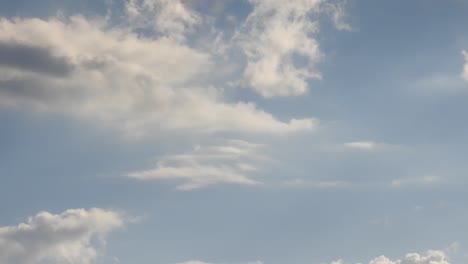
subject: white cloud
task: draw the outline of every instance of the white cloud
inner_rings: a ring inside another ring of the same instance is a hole
[[[344,264],[343,260],[339,259],[339,260],[331,262],[331,264]]]
[[[425,254],[411,253],[407,254],[403,259],[399,260],[392,260],[383,255],[375,258],[368,263],[371,264],[450,264],[449,259],[447,255],[444,251],[436,250],[429,250]],[[342,259],[331,263],[332,264],[346,264]]]
[[[0,227],[0,262],[12,264],[36,264],[45,262],[50,263],[62,263],[85,264],[93,263],[99,254],[98,249],[92,241],[97,238],[103,245],[107,234],[115,230],[124,226],[125,220],[123,216],[117,212],[94,208],[89,210],[79,209],[68,210],[60,214],[52,214],[48,212],[42,212],[28,219],[27,223],[22,223],[15,226],[8,226]]]
[[[260,152],[265,146],[238,140],[229,140],[220,145],[198,146],[193,150],[186,154],[165,156],[159,160],[155,168],[147,170],[131,172],[126,176],[140,180],[153,180],[177,182],[177,189],[186,191],[200,188],[216,184],[229,184],[256,185],[261,183],[247,176],[259,169],[253,162],[269,159]]]
[[[467,82],[468,82],[468,52],[464,51],[462,51],[462,53],[464,57],[465,62],[462,74],[463,79]]]
[[[357,141],[353,142],[345,143],[344,146],[351,149],[367,151],[372,151],[376,149],[379,145],[378,143],[371,141]]]
[[[248,17],[239,36],[242,47],[247,57],[247,65],[243,75],[247,84],[265,97],[296,95],[304,94],[307,90],[307,80],[311,78],[321,78],[320,73],[315,69],[315,65],[322,57],[317,40],[311,36],[318,31],[318,22],[311,19],[311,14],[320,11],[321,0],[294,0],[290,1],[274,0],[249,0],[253,6],[253,11]],[[301,58],[303,62],[298,62],[296,58]]]
[[[19,51],[6,58],[0,57],[0,106],[51,113],[58,113],[96,122],[135,137],[145,135],[177,130],[211,133],[221,131],[280,134],[313,129],[318,123],[313,119],[292,119],[287,122],[280,121],[271,114],[261,110],[253,102],[228,102],[222,88],[214,87],[209,84],[209,71],[215,71],[213,54],[190,46],[171,34],[182,35],[186,33],[186,24],[195,24],[197,19],[177,1],[144,1],[142,6],[159,10],[157,18],[162,16],[161,12],[174,17],[175,21],[165,20],[154,25],[160,30],[160,35],[148,36],[136,33],[134,26],[112,25],[105,19],[88,19],[82,16],[75,16],[64,20],[53,18],[47,20],[35,19],[0,19],[0,43],[6,43],[7,47],[18,45],[37,57],[25,61],[31,65],[18,64],[18,60],[10,56],[25,56]],[[126,11],[138,17],[144,8],[137,6],[132,10],[134,1],[129,1]],[[53,67],[36,63],[31,64],[30,60],[51,62]],[[60,70],[55,65],[63,65],[65,70]],[[164,8],[158,9],[161,4]]]
[[[179,0],[127,0],[125,3],[125,10],[131,25],[136,28],[150,28],[177,41],[184,41],[186,38],[186,34],[192,32],[195,26],[202,22],[201,16],[194,11],[190,9]]]
[[[408,254],[401,260],[391,260],[383,256],[378,257],[368,263],[371,264],[450,264],[447,254],[445,252],[437,250],[429,250],[425,254],[421,255],[417,253],[412,253]]]

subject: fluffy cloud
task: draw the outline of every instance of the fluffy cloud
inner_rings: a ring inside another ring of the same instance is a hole
[[[80,209],[68,210],[60,214],[53,214],[46,212],[42,212],[28,219],[27,223],[22,223],[16,226],[10,226],[0,227],[0,262],[12,264],[33,264],[46,262],[49,263],[58,263],[91,264],[98,256],[98,249],[93,244],[92,240],[97,239],[105,244],[105,238],[108,233],[124,226],[125,220],[120,213],[95,208],[88,210]]]
[[[179,0],[127,0],[125,3],[125,10],[128,17],[128,21],[135,29],[144,28],[150,28],[175,40],[180,41],[184,41],[186,38],[186,34],[193,31],[194,27],[202,22],[200,15],[187,7]]]
[[[177,189],[186,191],[221,183],[228,184],[255,185],[259,184],[259,182],[249,177],[248,175],[258,170],[257,166],[253,164],[253,161],[260,161],[268,159],[262,153],[263,145],[255,144],[249,142],[237,140],[230,140],[220,145],[198,146],[193,150],[186,154],[165,156],[159,160],[155,168],[147,170],[132,172],[126,176],[140,180],[153,180],[178,182]]]
[[[247,65],[244,73],[244,77],[248,85],[265,97],[295,95],[304,94],[307,90],[307,80],[311,78],[321,78],[320,73],[315,68],[316,63],[321,59],[321,54],[317,40],[311,36],[318,31],[317,21],[313,21],[310,17],[312,13],[320,11],[322,0],[295,0],[291,1],[271,0],[249,0],[254,8],[252,13],[248,16],[240,36],[242,47],[247,57]]]
[[[450,264],[449,259],[447,255],[444,251],[436,250],[428,250],[425,254],[411,253],[407,254],[403,259],[399,260],[392,260],[384,256],[383,255],[375,258],[368,263],[371,264]],[[337,261],[330,263],[332,264],[343,264],[345,263],[342,259]]]
[[[112,24],[106,18],[89,19],[79,15],[65,19],[51,18],[46,20],[38,19],[0,19],[0,106],[51,113],[59,113],[86,120],[91,120],[133,136],[139,136],[167,131],[182,130],[194,132],[211,133],[220,131],[281,134],[312,129],[318,122],[313,119],[294,119],[284,122],[261,110],[252,102],[233,102],[226,99],[222,88],[211,85],[209,72],[215,72],[220,66],[214,66],[214,55],[203,49],[191,46],[184,41],[185,37],[200,20],[199,15],[187,8],[180,1],[146,0],[142,1],[127,1],[126,7],[128,20],[121,24]],[[143,35],[139,27],[148,27],[149,20],[156,33]]]
[[[371,264],[450,264],[448,257],[445,252],[436,250],[429,250],[425,255],[421,255],[417,253],[411,253],[406,255],[404,259],[400,260],[391,260],[383,256],[378,257],[368,263]]]
[[[464,57],[465,61],[465,62],[462,74],[463,79],[468,82],[468,52],[464,51],[462,53]]]

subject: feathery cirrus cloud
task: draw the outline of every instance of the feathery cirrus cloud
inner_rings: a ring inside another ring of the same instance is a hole
[[[176,189],[186,191],[197,189],[217,184],[257,185],[261,183],[250,176],[261,168],[257,167],[259,163],[268,159],[263,152],[265,146],[263,145],[240,140],[228,140],[219,144],[204,146],[198,146],[188,153],[176,155],[170,155],[163,157],[159,160],[154,168],[138,171],[128,173],[127,176],[134,179],[146,181],[150,180],[175,182],[177,184]]]

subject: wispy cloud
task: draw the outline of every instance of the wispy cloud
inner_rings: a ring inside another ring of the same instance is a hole
[[[438,183],[442,181],[442,180],[439,176],[429,175],[431,176],[417,177],[401,178],[393,180],[391,183],[391,186],[396,187],[412,186],[425,185],[430,185]]]
[[[349,183],[344,181],[328,181],[324,180],[320,181],[315,180],[293,179],[294,180],[289,180],[284,182],[286,186],[297,187],[305,187],[309,188],[326,189],[330,189],[344,187],[349,185]]]
[[[349,142],[344,144],[345,147],[349,149],[359,150],[364,151],[373,151],[377,149],[378,147],[382,146],[382,144],[372,141],[355,141],[353,142]]]
[[[249,175],[255,172],[259,169],[257,163],[268,158],[261,152],[266,146],[239,140],[229,140],[220,145],[198,146],[189,152],[184,154],[166,156],[160,159],[155,168],[127,173],[128,177],[140,180],[154,180],[176,182],[178,190],[186,191],[205,187],[216,184],[258,185],[260,182],[249,177]]]

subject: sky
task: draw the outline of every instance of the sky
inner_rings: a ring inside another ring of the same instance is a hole
[[[0,263],[11,264],[445,264],[468,264],[468,166],[466,162],[468,151],[468,39],[468,0],[401,0],[91,0],[5,0],[0,2]]]

